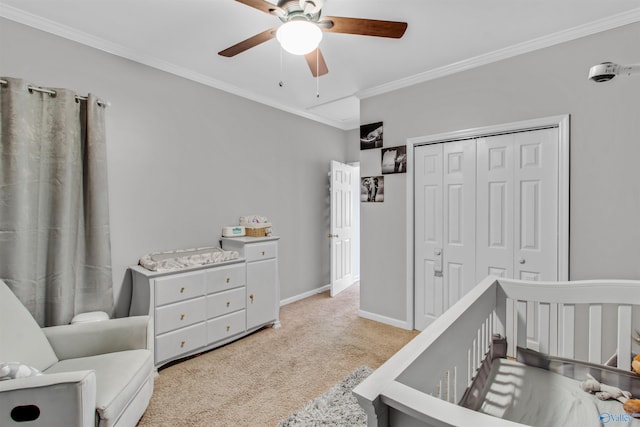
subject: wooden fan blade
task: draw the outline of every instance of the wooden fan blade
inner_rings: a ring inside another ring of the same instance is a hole
[[[274,9],[276,9],[276,6],[264,0],[235,0],[238,2],[254,8],[269,14],[271,14]]]
[[[312,73],[313,77],[318,77],[324,75],[328,73],[328,69],[323,56],[319,48],[318,48],[313,51],[305,55],[306,60]]]
[[[232,57],[247,50],[260,44],[270,40],[275,37],[276,28],[272,28],[261,33],[255,35],[232,46],[222,51],[218,52],[219,55],[227,57]]]
[[[319,27],[326,32],[331,32],[351,34],[392,38],[401,38],[405,33],[407,26],[407,22],[387,21],[355,18],[339,17],[325,17],[318,22]]]

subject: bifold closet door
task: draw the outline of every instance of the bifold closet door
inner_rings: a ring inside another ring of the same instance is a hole
[[[475,191],[476,165],[475,140],[467,140],[440,144],[433,144],[416,147],[414,152],[415,248],[415,328],[422,330],[475,285]]]
[[[422,330],[487,275],[532,280],[558,280],[558,146],[559,128],[548,128],[459,141],[445,142],[414,147],[414,268],[415,292],[414,296],[415,328]],[[527,332],[530,344],[535,348],[538,332],[533,325]],[[528,315],[535,316],[534,311],[529,309]]]
[[[517,279],[553,281],[558,280],[558,128],[552,128],[477,139],[477,211],[478,223],[477,246],[477,267],[476,282],[490,274]],[[537,315],[537,303],[530,302],[527,311],[527,347],[539,350],[539,329]]]
[[[510,278],[558,281],[558,128],[552,128],[481,138],[477,140],[477,218],[478,228],[476,253],[477,257],[476,282],[490,274]]]

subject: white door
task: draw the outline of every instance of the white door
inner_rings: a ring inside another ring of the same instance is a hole
[[[558,280],[558,129],[554,128],[420,146],[414,148],[414,243],[415,329],[423,329],[487,275],[534,280]],[[538,332],[533,326],[528,332],[529,343],[535,349]]]
[[[518,279],[554,281],[559,280],[558,251],[558,128],[553,128],[482,138],[478,139],[478,224],[486,224],[485,228],[478,226],[477,263],[476,281],[481,280],[489,274]],[[534,303],[529,303],[527,327],[528,348],[538,349],[537,310]]]
[[[331,241],[331,296],[334,296],[349,286],[353,283],[353,208],[353,194],[354,182],[357,178],[354,167],[332,160],[331,165],[330,179],[331,221],[329,237]]]
[[[414,200],[416,213],[421,212],[415,218],[415,329],[423,329],[468,291],[475,282],[475,144],[472,139],[444,144],[435,144],[416,147],[414,156],[415,172]]]
[[[512,278],[531,280],[558,280],[558,155],[558,128],[480,138],[477,145],[478,163],[477,216],[478,220],[477,267],[476,282],[490,274]]]

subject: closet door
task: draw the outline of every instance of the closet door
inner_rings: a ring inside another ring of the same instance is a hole
[[[514,253],[514,277],[522,279],[554,281],[559,280],[558,271],[558,128],[552,128],[515,134],[515,148],[517,155],[514,173],[514,193],[515,199],[514,214],[515,218]]]
[[[477,221],[476,282],[479,282],[488,275],[493,275],[509,278],[514,278],[514,241],[513,237],[514,203],[514,153],[513,146],[515,133],[486,138],[479,138],[477,144]]]
[[[471,140],[415,147],[415,195],[415,329],[423,329],[468,291],[475,283],[475,142]]]
[[[442,164],[442,144],[434,144],[416,147],[414,153],[414,202],[415,206],[414,243],[415,258],[414,263],[414,279],[415,293],[414,297],[415,323],[415,329],[422,330],[443,312],[442,273],[436,255],[438,249],[442,250],[443,199],[442,190],[443,183]]]
[[[478,139],[477,150],[477,225],[478,230],[476,250],[477,256],[476,282],[490,274],[512,278],[532,280],[558,280],[557,250],[558,246],[558,128],[553,128],[488,137]]]
[[[552,281],[558,280],[558,130],[553,128],[480,138],[477,145],[478,169],[477,211],[478,215],[477,258],[476,282],[490,274],[517,279]],[[539,335],[536,303],[528,303],[527,344],[529,348],[538,349]]]

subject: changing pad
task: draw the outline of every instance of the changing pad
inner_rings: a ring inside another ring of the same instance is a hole
[[[151,271],[164,272],[180,270],[191,267],[219,263],[235,259],[239,257],[238,251],[226,251],[216,247],[204,247],[172,251],[151,253],[144,256],[139,260],[139,265]]]

